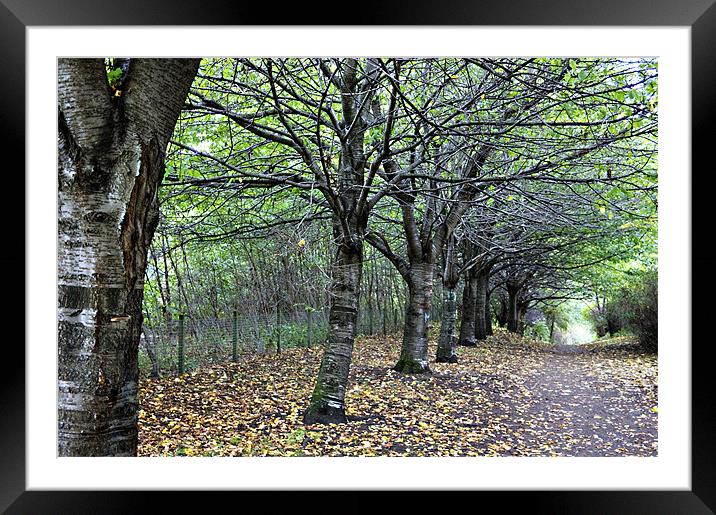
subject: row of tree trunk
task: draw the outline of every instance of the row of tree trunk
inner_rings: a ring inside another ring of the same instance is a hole
[[[110,86],[103,59],[61,59],[58,66],[59,94],[58,177],[59,181],[58,324],[59,338],[58,451],[60,456],[131,456],[137,452],[137,427],[138,349],[142,324],[143,287],[149,246],[157,226],[159,210],[157,192],[163,177],[165,151],[199,64],[199,59],[145,59],[115,60],[122,71],[121,78]],[[304,415],[305,423],[340,423],[346,421],[344,402],[358,321],[361,279],[369,210],[363,193],[365,160],[363,148],[366,125],[364,106],[370,105],[371,82],[358,83],[355,60],[347,59],[341,82],[344,123],[348,130],[342,144],[333,222],[334,258],[331,271],[329,332],[314,391]],[[408,286],[403,342],[399,359],[394,368],[405,373],[428,373],[428,331],[437,256],[454,245],[452,233],[476,191],[466,189],[435,231],[416,235],[411,202],[404,203],[409,263],[395,263]],[[482,260],[467,270],[459,339],[455,336],[457,272],[454,263],[443,268],[444,325],[436,360],[456,362],[455,344],[472,345],[490,333],[489,290],[490,263]],[[519,284],[508,285],[506,316],[507,329],[520,331]],[[472,177],[490,153],[484,149],[478,152]]]

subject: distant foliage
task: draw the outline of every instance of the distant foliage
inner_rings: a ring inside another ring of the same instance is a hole
[[[621,324],[627,329],[631,330],[639,339],[641,345],[647,350],[656,351],[658,343],[658,275],[655,269],[640,275],[633,285],[622,290],[617,298],[611,305],[612,316],[617,316]]]
[[[623,307],[619,305],[619,302],[609,301],[603,307],[594,306],[589,309],[587,316],[590,319],[599,338],[607,336],[614,336],[623,331],[624,327]]]
[[[544,320],[539,320],[532,324],[527,326],[525,330],[525,337],[532,338],[544,341],[550,341],[550,330],[547,324]]]

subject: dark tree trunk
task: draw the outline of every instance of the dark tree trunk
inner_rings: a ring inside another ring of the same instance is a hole
[[[487,338],[487,325],[486,314],[489,307],[487,303],[489,276],[489,269],[483,268],[477,272],[476,277],[475,300],[475,319],[474,323],[475,331],[475,340],[482,341]]]
[[[497,318],[498,326],[502,328],[505,328],[507,324],[508,312],[508,307],[507,302],[502,293],[499,297],[500,309],[497,314]]]
[[[507,319],[507,328],[509,332],[519,333],[519,317],[518,296],[519,290],[514,288],[508,287]]]
[[[400,358],[394,367],[395,371],[410,373],[429,373],[428,358],[428,324],[430,313],[433,289],[433,280],[434,264],[430,262],[414,263],[410,269],[409,291],[405,313],[404,334]]]
[[[458,344],[462,346],[475,346],[475,306],[477,291],[477,278],[475,272],[471,269],[466,275],[462,302],[460,330]]]
[[[490,302],[491,299],[489,289],[488,289],[486,298],[485,309],[485,324],[486,332],[487,336],[491,336],[494,334],[492,324],[492,316]]]
[[[164,151],[198,66],[198,60],[166,59],[133,59],[120,85],[120,97],[113,95],[107,82],[103,59],[61,59],[58,64],[59,133],[58,152],[59,199],[58,204],[58,452],[60,456],[134,456],[137,449],[137,415],[138,347],[142,324],[143,283],[148,250],[158,219],[157,190],[164,172]]]
[[[445,284],[443,287],[443,311],[441,329],[438,345],[436,358],[436,362],[451,363],[455,363],[458,361],[457,354],[457,338],[456,331],[457,309],[457,289],[455,284]]]
[[[441,330],[437,347],[436,356],[436,362],[449,363],[455,363],[458,361],[457,354],[457,338],[456,331],[457,309],[457,284],[459,280],[459,275],[455,266],[455,237],[451,235],[444,250],[443,257],[443,273],[442,277],[443,295],[443,300],[441,320]]]
[[[525,321],[526,313],[528,308],[527,303],[518,302],[517,317],[517,332],[520,336],[524,336],[525,326]]]
[[[617,326],[617,325],[610,314],[607,314],[606,331],[610,336],[614,336],[618,331],[619,330]]]

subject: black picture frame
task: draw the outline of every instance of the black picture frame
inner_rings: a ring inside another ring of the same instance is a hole
[[[683,341],[661,344],[688,346],[691,337],[692,375],[691,491],[578,491],[470,492],[468,502],[476,509],[487,509],[486,500],[495,500],[510,508],[517,502],[533,513],[644,513],[695,514],[716,512],[716,440],[711,436],[716,426],[708,332],[709,293],[713,291],[716,260],[709,247],[713,229],[711,224],[714,165],[716,82],[716,0],[512,0],[417,2],[404,3],[369,0],[360,3],[350,14],[337,3],[280,5],[270,9],[264,4],[209,0],[190,2],[186,0],[127,0],[120,2],[81,0],[0,0],[0,132],[7,157],[19,158],[4,174],[7,197],[25,198],[24,152],[26,103],[25,84],[25,29],[29,26],[58,25],[354,25],[452,25],[691,26],[692,170],[690,176],[692,229],[691,258],[692,298],[683,300],[692,303],[692,334],[685,333]],[[276,498],[260,492],[204,492],[200,501],[193,492],[63,491],[25,491],[25,357],[18,337],[7,338],[5,347],[6,364],[0,373],[0,509],[10,513],[134,513],[158,510],[151,506],[160,502],[162,513],[191,511],[193,504],[201,502],[204,509],[227,501],[236,508],[257,503],[277,512]],[[29,311],[24,294],[25,260],[25,224],[17,221],[17,211],[7,211],[2,234],[13,249],[0,253],[0,266],[6,278],[6,335],[11,334],[9,325],[16,325],[24,342],[24,329],[12,315],[21,303]],[[376,504],[360,491],[321,493],[322,503],[307,499],[313,492],[292,492],[283,502],[290,503],[292,511],[360,511],[375,510]],[[448,495],[414,491],[408,495],[391,495],[389,501],[401,503],[401,511],[421,511],[429,498],[450,501],[444,508],[463,510],[452,502],[455,491]]]

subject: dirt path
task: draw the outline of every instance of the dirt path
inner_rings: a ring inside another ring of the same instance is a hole
[[[527,424],[539,424],[542,430],[537,443],[544,444],[544,436],[549,434],[551,447],[556,454],[577,456],[656,455],[657,448],[656,381],[651,367],[641,367],[642,359],[649,361],[649,356],[640,356],[624,350],[604,350],[591,352],[576,346],[556,347],[553,352],[545,352],[542,365],[530,378],[527,387],[533,392],[527,413],[531,416],[518,418]]]

